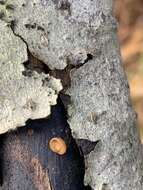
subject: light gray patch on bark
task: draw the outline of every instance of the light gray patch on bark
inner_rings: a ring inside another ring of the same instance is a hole
[[[77,57],[77,52],[84,57],[80,57],[81,62],[88,54],[94,54],[98,50],[97,45],[97,39],[95,38],[97,30],[101,27],[102,22],[100,18],[101,16],[101,12],[97,4],[93,1],[77,1],[57,1],[55,2],[52,0],[47,1],[46,5],[44,7],[40,0],[34,0],[30,1],[24,0],[15,0],[11,2],[15,6],[15,10],[11,14],[11,16],[16,22],[14,29],[15,33],[19,35],[27,42],[30,52],[40,59],[45,63],[52,69],[63,69],[67,66],[69,57]],[[105,9],[103,14],[108,15],[109,11]],[[39,27],[44,29],[42,30],[38,30]],[[66,8],[68,10],[68,15],[66,12]],[[26,6],[21,6],[24,4]],[[70,8],[70,15],[69,13]]]
[[[143,187],[142,171],[143,173],[142,152],[142,148],[140,144],[135,122],[136,120],[136,115],[133,110],[130,102],[129,89],[126,77],[122,68],[119,52],[118,44],[115,33],[111,31],[100,33],[98,37],[101,49],[101,54],[96,58],[93,54],[93,59],[78,69],[74,69],[71,74],[71,87],[69,91],[73,104],[69,107],[69,116],[70,114],[69,122],[74,134],[76,138],[86,138],[92,141],[100,140],[100,144],[95,147],[94,151],[87,155],[86,160],[87,169],[86,173],[85,182],[91,185],[94,190],[102,190],[104,184],[108,184],[111,190],[123,190],[127,189],[130,190],[135,189],[139,190]],[[93,112],[96,117],[93,117]]]
[[[45,6],[48,4],[48,0],[41,0],[42,5]]]
[[[59,80],[49,76],[48,74],[38,74],[37,72],[33,72],[31,76],[24,76],[23,73],[25,70],[23,63],[27,60],[27,48],[25,44],[21,39],[14,35],[11,29],[4,21],[0,21],[0,31],[1,35],[0,42],[0,134],[4,133],[11,129],[15,129],[17,127],[24,125],[28,119],[35,119],[47,117],[50,113],[50,107],[56,104],[56,100],[59,92],[62,88],[62,86]],[[48,79],[46,85],[42,84],[45,79]]]

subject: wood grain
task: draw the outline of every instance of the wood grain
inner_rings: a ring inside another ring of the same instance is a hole
[[[58,101],[58,105],[52,108],[52,114],[50,118],[46,119],[31,121],[27,121],[27,126],[19,128],[17,131],[13,131],[5,135],[3,139],[3,169],[2,167],[3,175],[3,189],[6,190],[71,190],[83,190],[84,188],[83,182],[85,166],[84,168],[84,159],[79,150],[79,149],[71,135],[71,132],[66,120],[66,113],[62,104]],[[63,155],[59,155],[51,151],[48,145],[51,138],[56,136],[63,138],[67,145],[67,153]]]

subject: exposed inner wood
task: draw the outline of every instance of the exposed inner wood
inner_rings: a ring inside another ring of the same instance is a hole
[[[23,190],[27,189],[32,190],[82,190],[85,188],[83,182],[85,169],[84,162],[84,158],[74,140],[71,135],[71,132],[66,120],[66,113],[64,109],[63,104],[58,99],[58,104],[52,108],[52,114],[50,118],[40,120],[30,121],[27,122],[27,126],[23,127],[9,133],[5,134],[1,140],[3,143],[1,158],[3,162],[2,166],[3,176],[3,190]],[[51,139],[56,136],[60,137],[65,142],[67,146],[67,150],[64,155],[60,155],[53,152],[47,145]]]

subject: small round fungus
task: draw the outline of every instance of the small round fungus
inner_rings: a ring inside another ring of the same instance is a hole
[[[65,154],[67,150],[67,146],[65,142],[62,138],[58,137],[55,137],[51,139],[49,143],[49,146],[52,151],[60,155],[61,155]]]

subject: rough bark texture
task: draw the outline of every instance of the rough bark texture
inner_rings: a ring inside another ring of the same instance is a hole
[[[75,137],[85,139],[92,141],[99,141],[94,150],[86,158],[87,169],[86,174],[85,183],[90,185],[95,190],[141,190],[143,186],[143,164],[142,160],[143,156],[135,125],[136,117],[131,105],[129,95],[129,87],[121,63],[120,53],[116,36],[116,23],[112,15],[112,1],[110,0],[27,0],[10,0],[0,6],[3,13],[2,18],[3,22],[10,23],[14,34],[17,38],[21,38],[33,55],[44,62],[51,70],[67,69],[67,74],[70,74],[70,82],[69,87],[66,92],[71,98],[71,103],[68,107],[69,119],[69,123]],[[7,6],[8,2],[11,6]]]
[[[26,44],[24,44],[22,40],[16,36],[14,34],[12,30],[8,24],[0,20],[0,134],[4,133],[11,129],[15,129],[17,127],[24,125],[29,118],[33,119],[44,118],[50,114],[50,106],[56,104],[57,94],[63,88],[59,80],[49,76],[43,73],[39,74],[35,72],[31,73],[26,73],[23,63],[27,61],[28,57]],[[44,100],[47,99],[47,101]]]

